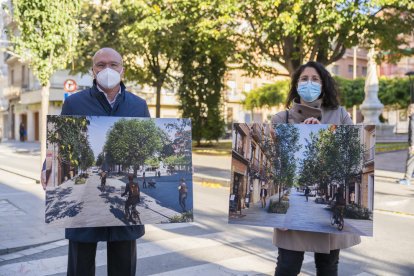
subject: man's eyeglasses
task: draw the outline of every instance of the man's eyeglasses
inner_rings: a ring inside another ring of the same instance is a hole
[[[123,66],[122,65],[122,64],[117,62],[103,63],[105,62],[100,62],[93,65],[95,66],[95,67],[101,70],[106,69],[104,68],[110,67],[112,69],[118,69]]]

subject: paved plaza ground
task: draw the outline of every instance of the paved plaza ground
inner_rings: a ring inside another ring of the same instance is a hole
[[[373,232],[373,221],[369,220],[358,220],[345,218],[343,231],[339,231],[336,227],[330,224],[332,212],[327,209],[327,204],[318,204],[314,202],[315,199],[310,197],[307,202],[302,192],[298,192],[292,188],[289,197],[289,207],[286,214],[280,214],[268,213],[266,208],[261,208],[260,202],[253,204],[250,208],[242,210],[242,215],[231,217],[228,221],[233,224],[241,224],[291,229],[296,230],[341,234],[355,234],[365,236],[372,236]],[[269,206],[269,199],[267,199],[267,206]]]
[[[125,219],[124,211],[124,207],[127,197],[121,196],[125,189],[126,181],[124,176],[111,176],[107,178],[105,188],[101,190],[100,183],[100,176],[92,173],[85,184],[80,184],[76,185],[70,180],[65,182],[57,188],[48,189],[46,213],[46,221],[53,225],[69,227],[115,226],[122,225],[130,225],[135,223]],[[178,179],[183,175],[175,175],[171,176],[163,176],[154,179],[157,181],[156,188],[142,188],[142,181],[138,181],[141,189],[141,199],[136,208],[140,214],[140,219],[142,224],[150,224],[169,223],[171,218],[181,215],[182,210],[178,201]],[[186,182],[188,187],[187,209],[192,211],[192,185],[191,180]]]

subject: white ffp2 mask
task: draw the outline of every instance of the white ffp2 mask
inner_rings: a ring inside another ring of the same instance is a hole
[[[106,68],[98,73],[96,76],[96,79],[98,83],[102,88],[107,89],[111,89],[118,85],[121,81],[121,77],[120,73],[110,68]]]

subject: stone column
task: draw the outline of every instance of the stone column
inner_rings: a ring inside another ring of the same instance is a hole
[[[378,98],[379,82],[377,74],[377,66],[375,60],[375,51],[372,47],[368,52],[368,57],[367,76],[365,82],[365,98],[360,108],[363,115],[364,119],[363,123],[369,125],[380,125],[379,116],[382,112],[383,106]]]
[[[34,127],[35,129],[34,115],[33,111],[28,110],[27,115],[27,127],[26,125],[27,131],[27,141],[34,141]]]

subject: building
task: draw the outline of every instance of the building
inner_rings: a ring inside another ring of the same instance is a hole
[[[28,65],[17,57],[9,55],[6,58],[6,63],[8,67],[8,85],[3,92],[3,98],[7,103],[7,112],[3,112],[3,121],[4,137],[10,139],[17,139],[19,135],[19,127],[22,122],[25,126],[27,135],[26,138],[27,141],[39,141],[40,137],[41,111],[41,91],[42,87],[37,79],[33,74]],[[73,76],[66,70],[61,70],[52,75],[50,82],[50,90],[48,115],[56,115],[60,114],[64,99],[66,93],[63,88],[66,79],[74,79],[78,85],[78,91],[87,87],[93,82],[91,76],[87,75],[81,76],[80,74]]]
[[[369,209],[372,213],[373,209],[374,185],[374,175],[375,141],[375,125],[364,125],[362,131],[362,137],[361,137],[364,147],[364,152],[362,174],[362,178],[360,187],[356,187],[355,192],[355,199],[357,203],[364,207]]]
[[[333,75],[342,77],[348,79],[358,78],[361,77],[365,77],[367,73],[367,64],[368,60],[367,57],[368,51],[365,49],[357,47],[352,48],[354,49],[346,49],[345,53],[342,58],[335,62],[327,66],[327,68]]]
[[[255,123],[251,124],[241,123],[235,123],[233,130],[233,139],[230,193],[230,211],[234,213],[248,207],[252,204],[260,203],[260,191],[263,186],[268,190],[268,198],[277,192],[272,180],[271,157],[268,150],[266,150],[266,143],[273,141],[274,132],[269,124],[263,124]]]

